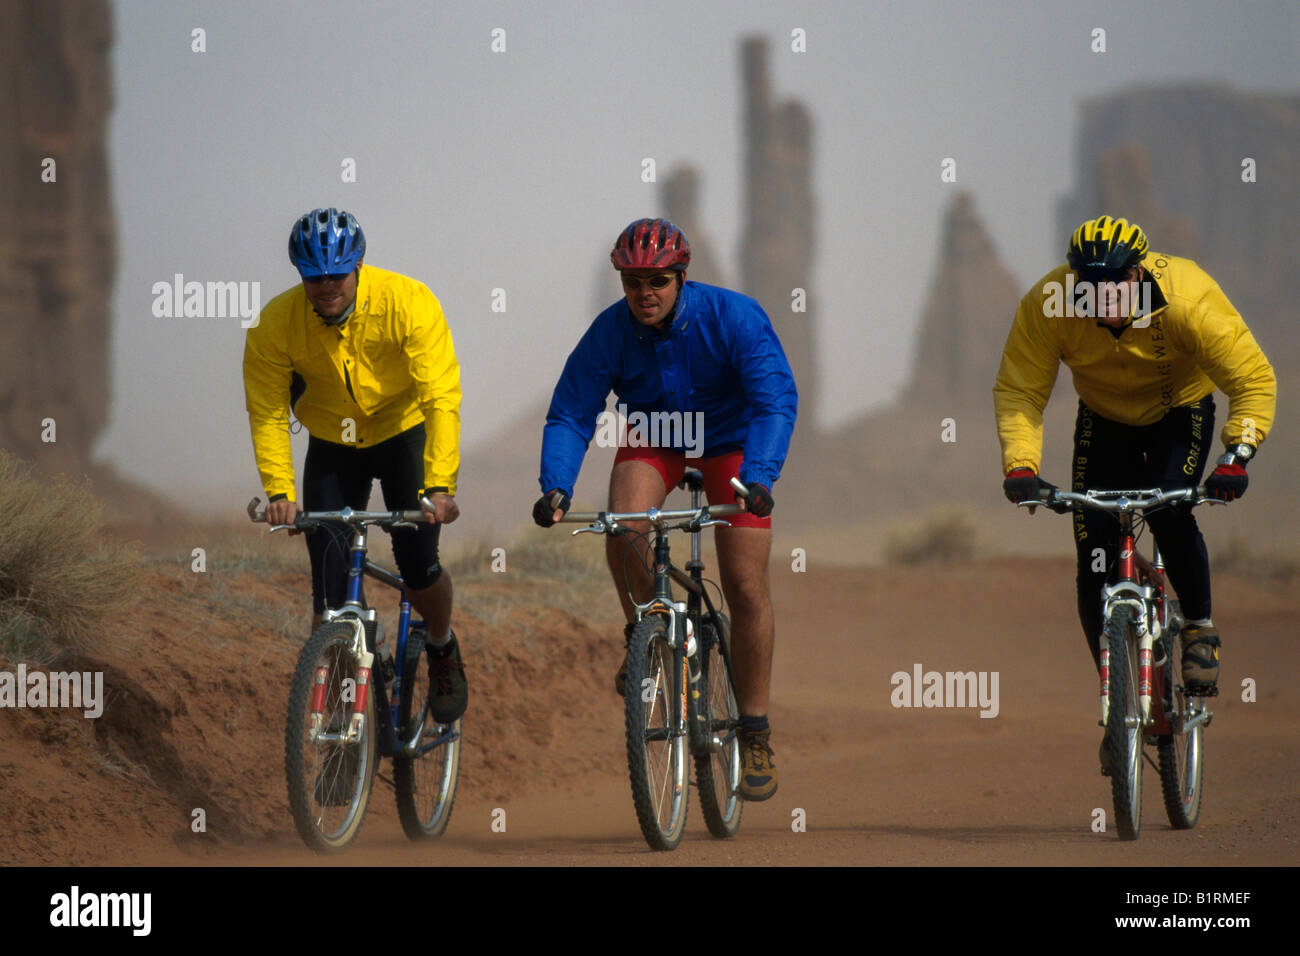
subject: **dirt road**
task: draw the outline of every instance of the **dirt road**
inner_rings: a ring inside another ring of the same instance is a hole
[[[636,828],[623,765],[620,703],[608,686],[621,654],[609,634],[612,595],[594,629],[556,610],[465,623],[474,696],[466,723],[462,785],[447,835],[433,844],[414,846],[401,837],[389,789],[380,786],[357,845],[327,862],[300,847],[284,800],[280,752],[283,686],[293,659],[293,643],[226,635],[158,615],[147,659],[113,658],[120,687],[99,722],[29,711],[0,713],[0,819],[10,821],[6,862],[244,865],[344,864],[512,866],[685,864],[1143,866],[1294,865],[1300,861],[1300,740],[1291,721],[1300,704],[1295,651],[1297,587],[1269,589],[1225,573],[1216,577],[1216,614],[1225,636],[1222,689],[1207,742],[1205,806],[1196,830],[1176,833],[1166,823],[1155,771],[1147,769],[1144,829],[1140,840],[1127,844],[1093,826],[1112,815],[1108,782],[1097,773],[1097,698],[1091,665],[1075,619],[1071,563],[1010,561],[900,569],[817,569],[773,574],[779,627],[772,720],[782,784],[772,801],[747,805],[740,834],[730,841],[713,840],[693,804],[686,839],[671,855],[647,851]],[[920,671],[984,671],[988,694],[983,707],[900,707],[894,674],[913,674]],[[206,833],[192,832],[193,807],[205,807]],[[1254,681],[1254,702],[1241,700],[1246,680]],[[159,594],[185,586],[159,579]],[[230,654],[256,666],[230,669]]]

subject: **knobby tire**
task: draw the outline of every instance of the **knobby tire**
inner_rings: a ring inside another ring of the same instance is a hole
[[[678,845],[684,832],[688,800],[685,734],[670,737],[671,715],[681,702],[673,694],[674,655],[667,638],[667,622],[663,616],[651,613],[638,622],[629,643],[625,700],[625,717],[629,774],[636,814],[644,838],[653,850],[672,850]]]

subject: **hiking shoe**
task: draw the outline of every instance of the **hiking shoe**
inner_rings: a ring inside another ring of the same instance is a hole
[[[740,735],[741,773],[739,791],[740,796],[747,801],[764,801],[774,795],[778,786],[778,775],[769,741],[771,733],[771,729]]]
[[[625,644],[627,647],[623,661],[614,679],[614,685],[617,693],[620,698],[625,696],[625,689],[626,681],[628,652],[630,652],[630,644],[632,633],[635,627],[635,623],[629,623],[625,625]]]
[[[1182,677],[1186,692],[1195,696],[1214,696],[1218,694],[1217,682],[1219,671],[1219,650],[1221,643],[1217,629],[1212,626],[1188,625],[1183,631]]]
[[[1113,760],[1109,749],[1107,745],[1107,740],[1104,735],[1099,750],[1100,771],[1102,776],[1110,777],[1113,772]]]
[[[467,708],[468,688],[457,640],[453,632],[450,642],[441,649],[426,644],[430,685],[429,692],[430,709],[434,719],[443,724],[448,724],[460,718]]]

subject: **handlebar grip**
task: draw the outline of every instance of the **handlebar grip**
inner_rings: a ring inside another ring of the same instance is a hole
[[[596,521],[601,517],[601,513],[597,512],[565,512],[557,523],[592,523]]]

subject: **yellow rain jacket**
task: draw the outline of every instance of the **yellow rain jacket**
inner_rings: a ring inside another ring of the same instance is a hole
[[[1004,350],[993,392],[1004,474],[1021,467],[1040,472],[1043,411],[1062,362],[1070,368],[1076,393],[1089,408],[1111,421],[1137,426],[1155,423],[1174,407],[1195,403],[1218,387],[1229,398],[1229,411],[1220,434],[1226,446],[1243,441],[1258,446],[1269,432],[1275,413],[1276,381],[1273,369],[1240,316],[1214,280],[1191,260],[1149,252],[1143,262],[1151,293],[1136,296],[1130,321],[1118,338],[1089,315],[1078,315],[1068,291],[1078,281],[1066,264],[1048,273],[1021,299]]]
[[[459,464],[461,381],[451,335],[438,300],[424,284],[396,273],[363,264],[358,280],[355,310],[340,327],[328,326],[316,315],[300,284],[273,298],[262,311],[258,323],[248,329],[243,364],[246,401],[257,465],[268,497],[283,494],[296,501],[295,480],[289,435],[290,383],[295,371],[307,384],[293,411],[315,438],[369,449],[423,422],[426,426],[425,488],[445,487],[455,495]]]

